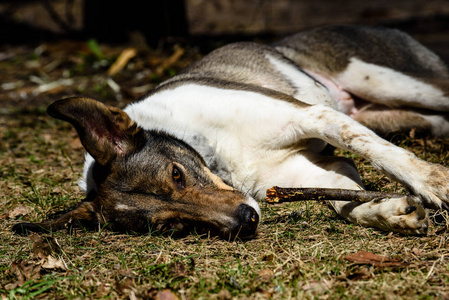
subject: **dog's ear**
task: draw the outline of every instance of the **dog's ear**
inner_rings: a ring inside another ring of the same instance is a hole
[[[144,141],[144,131],[135,124],[124,111],[114,107],[107,106],[102,103],[92,99],[79,97],[74,97],[61,100],[55,102],[48,107],[47,111],[51,116],[71,123],[76,129],[83,145],[86,149],[98,163],[105,165],[116,157],[132,152],[141,147]]]

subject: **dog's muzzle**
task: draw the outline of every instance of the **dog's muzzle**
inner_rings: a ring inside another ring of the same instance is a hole
[[[259,215],[257,211],[252,207],[246,204],[241,204],[238,208],[238,216],[239,224],[238,237],[245,238],[250,238],[254,236],[256,232],[259,222]]]

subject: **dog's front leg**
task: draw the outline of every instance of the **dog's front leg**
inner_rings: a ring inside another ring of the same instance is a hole
[[[392,231],[407,234],[426,234],[428,227],[428,217],[426,212],[419,199],[414,196],[405,196],[400,198],[392,198],[376,199],[367,203],[340,201],[329,201],[338,214],[353,223],[368,227],[373,227],[388,231]]]
[[[345,115],[330,108],[320,105],[317,105],[301,109],[307,114],[301,118],[302,120],[296,124],[302,136],[313,138],[320,138],[337,147],[348,150],[367,159],[376,167],[393,179],[401,183],[422,201],[426,207],[435,208],[448,208],[449,196],[449,185],[447,181],[449,177],[449,171],[442,166],[429,163],[420,159],[410,152],[394,145],[381,138],[364,126]]]
[[[376,198],[369,202],[354,202],[331,200],[327,201],[328,205],[332,206],[338,214],[353,223],[368,227],[373,227],[388,231],[392,231],[407,234],[425,234],[428,228],[428,220],[426,212],[420,200],[414,196],[400,196],[395,198]],[[282,184],[285,186],[294,186],[322,188],[333,188],[359,191],[362,187],[362,183],[358,173],[356,167],[350,159],[346,159],[339,157],[334,157],[322,156],[318,154],[311,154],[303,151],[299,154],[297,154],[281,166],[280,174],[287,174],[283,181],[278,181],[277,184]],[[268,176],[267,181],[273,180],[273,176]],[[281,172],[287,168],[288,172]],[[293,182],[288,180],[295,178]]]

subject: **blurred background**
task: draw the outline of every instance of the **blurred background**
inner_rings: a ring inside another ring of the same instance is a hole
[[[138,32],[143,36],[148,44],[155,45],[162,39],[212,36],[265,35],[284,35],[309,28],[329,24],[349,23],[392,26],[414,34],[421,35],[441,33],[445,35],[437,38],[449,39],[449,0],[375,0],[371,1],[345,0],[251,0],[244,1],[234,0],[175,0],[153,1],[129,0],[125,1],[111,0],[0,0],[0,26],[2,34],[1,42],[26,42],[59,37],[83,38],[93,37],[106,42],[127,42]]]
[[[187,0],[142,1],[136,0],[0,0],[0,100],[4,106],[19,105],[41,104],[45,105],[57,98],[78,94],[114,101],[114,104],[121,106],[143,95],[164,79],[175,74],[189,63],[215,48],[233,41],[248,40],[268,43],[294,32],[328,24],[342,24],[346,23],[385,26],[397,28],[407,32],[441,56],[444,61],[449,62],[449,0],[375,0],[371,1],[347,0]]]

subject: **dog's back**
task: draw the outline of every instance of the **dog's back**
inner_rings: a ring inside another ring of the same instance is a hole
[[[290,36],[274,44],[275,48],[303,68],[335,76],[344,71],[350,63],[351,59],[356,58],[366,63],[386,67],[407,74],[415,76],[435,78],[448,77],[447,67],[439,57],[402,31],[378,27],[360,26],[340,25],[323,27]]]

